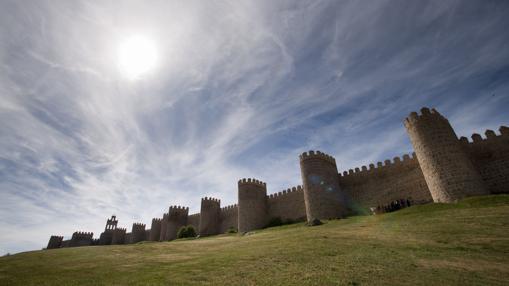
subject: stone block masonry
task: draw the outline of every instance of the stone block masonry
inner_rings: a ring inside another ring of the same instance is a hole
[[[435,202],[453,202],[468,196],[488,194],[488,190],[483,181],[480,174],[476,169],[471,159],[462,147],[453,129],[446,118],[433,109],[431,111],[427,108],[422,108],[420,115],[413,111],[404,121],[422,171],[432,197]]]
[[[242,233],[265,227],[271,219],[278,218],[283,221],[297,221],[319,219],[341,218],[353,214],[361,214],[378,207],[388,205],[392,202],[405,200],[415,204],[438,202],[450,203],[469,196],[492,194],[509,193],[509,127],[501,126],[498,134],[491,130],[485,131],[485,138],[478,134],[473,134],[471,142],[465,137],[457,138],[456,134],[446,118],[434,109],[422,108],[420,114],[412,112],[403,122],[408,133],[415,153],[351,169],[339,173],[335,158],[320,151],[303,152],[299,157],[302,179],[302,184],[267,196],[267,183],[254,179],[242,179],[237,182],[238,194],[238,204],[222,207],[219,199],[205,197],[201,201],[201,213],[188,215],[189,207],[171,206],[168,213],[163,214],[162,218],[153,218],[150,230],[146,230],[144,224],[138,223],[133,225],[131,233],[126,233],[126,228],[117,228],[117,221],[115,216],[107,220],[106,227],[99,240],[94,240],[92,232],[75,232],[70,240],[63,240],[63,236],[51,236],[46,249],[103,244],[115,244],[134,243],[145,240],[164,241],[175,239],[180,226],[192,225],[203,236],[225,233],[231,229],[236,229]]]

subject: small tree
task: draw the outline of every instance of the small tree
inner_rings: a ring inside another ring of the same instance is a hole
[[[180,228],[177,234],[177,238],[185,238],[196,237],[196,232],[193,226],[189,225],[190,226],[184,226]]]

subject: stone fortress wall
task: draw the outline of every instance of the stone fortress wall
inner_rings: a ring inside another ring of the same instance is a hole
[[[290,221],[304,221],[306,218],[306,212],[304,200],[304,192],[302,186],[298,185],[300,186],[290,188],[277,193],[271,194],[267,197],[268,211],[268,218],[280,218],[283,222]]]
[[[493,130],[487,130],[485,133],[486,138],[482,138],[482,136],[478,134],[472,134],[472,143],[465,137],[460,138],[461,145],[472,161],[477,171],[480,175],[486,186],[490,192],[495,194],[500,193],[508,193],[509,179],[509,145],[508,141],[509,135],[509,127],[502,126],[499,130],[501,135],[497,135]]]
[[[238,226],[238,208],[237,204],[233,204],[235,205],[231,205],[221,208],[220,215],[220,222],[219,233],[226,233],[229,229],[233,229],[236,230]]]
[[[267,195],[267,184],[256,179],[242,179],[238,181],[238,204],[222,207],[219,199],[205,197],[201,201],[201,212],[189,216],[187,207],[171,206],[162,218],[154,218],[150,229],[146,231],[144,223],[133,223],[132,232],[127,233],[125,228],[118,228],[115,216],[108,220],[100,239],[93,240],[93,234],[88,232],[75,232],[70,240],[63,240],[63,236],[51,236],[47,249],[55,248],[101,244],[123,244],[134,243],[145,240],[158,241],[167,241],[175,239],[179,228],[191,224],[203,236],[225,233],[234,228],[242,233],[265,227],[270,220],[276,218],[286,221],[310,221],[318,219],[340,218],[354,214],[361,214],[378,206],[386,205],[395,200],[408,200],[415,204],[422,204],[434,202],[454,202],[464,197],[476,195],[509,193],[509,127],[501,126],[498,135],[493,130],[486,130],[484,139],[480,134],[472,134],[472,142],[464,137],[458,139],[448,120],[434,109],[422,108],[420,114],[413,112],[403,121],[409,134],[415,153],[352,169],[338,173],[335,159],[331,156],[318,151],[305,152],[299,156],[303,184],[277,193]]]
[[[411,157],[405,154],[402,158],[396,157],[392,160],[385,160],[384,163],[378,162],[376,165],[372,164],[344,172],[338,175],[341,188],[345,191],[352,202],[350,208],[364,208],[375,207],[379,205],[385,205],[395,200],[402,199],[408,199],[417,204],[432,202],[432,199],[426,184],[422,171],[414,153]]]

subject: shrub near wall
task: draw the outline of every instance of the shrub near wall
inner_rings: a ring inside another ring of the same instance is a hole
[[[191,238],[196,237],[196,232],[193,226],[189,225],[188,226],[184,226],[180,228],[177,234],[177,238]]]

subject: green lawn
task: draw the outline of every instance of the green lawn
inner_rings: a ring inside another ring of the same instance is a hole
[[[322,226],[308,227],[301,223],[262,230],[246,236],[227,235],[191,240],[118,246],[99,246],[28,252],[0,258],[0,285],[509,285],[509,195],[469,198],[457,204],[435,204],[416,206],[393,213],[375,216],[361,216],[327,222]]]

